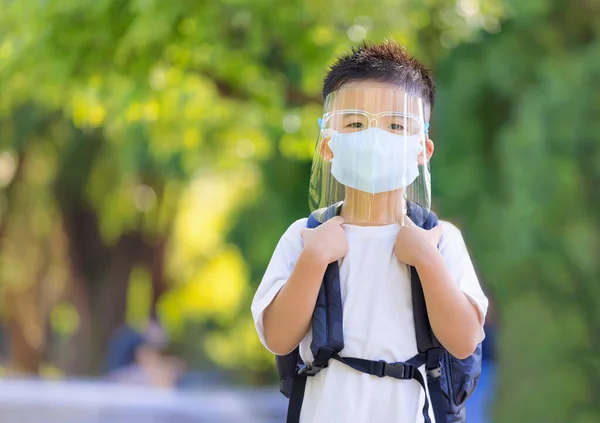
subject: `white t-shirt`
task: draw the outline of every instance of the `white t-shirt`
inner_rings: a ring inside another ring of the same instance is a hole
[[[343,310],[344,347],[341,356],[396,362],[408,360],[417,354],[410,282],[408,267],[397,260],[394,254],[395,240],[399,229],[399,225],[369,226],[343,225],[349,244],[348,254],[340,263],[340,276]],[[422,410],[425,392],[416,380],[399,380],[388,377],[381,378],[359,372],[333,359],[329,366],[315,376],[308,378],[300,420],[303,423],[389,423],[415,423],[423,421]],[[286,282],[292,272],[303,247],[300,231],[306,227],[306,219],[301,219],[291,225],[280,240],[252,303],[252,313],[261,342],[266,346],[262,318],[263,312]],[[443,228],[440,249],[450,273],[470,300],[477,305],[483,321],[489,302],[482,291],[460,231],[450,223],[442,222]],[[313,330],[309,330],[300,345],[301,358],[308,363],[313,360],[310,348]],[[430,419],[434,422],[433,413],[430,408]],[[481,340],[484,336],[482,327]]]

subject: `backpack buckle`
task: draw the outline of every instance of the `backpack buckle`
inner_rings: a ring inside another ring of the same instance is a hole
[[[311,364],[307,364],[299,369],[297,374],[301,376],[307,376],[311,377],[316,375],[317,374],[327,366],[322,366]]]
[[[397,379],[403,380],[412,379],[414,376],[415,367],[409,364],[403,363],[402,362],[390,363],[384,361],[380,361],[383,368],[382,370],[381,377],[385,376],[390,377]]]

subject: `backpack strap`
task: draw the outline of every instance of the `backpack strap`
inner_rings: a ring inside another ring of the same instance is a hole
[[[442,371],[441,362],[441,357],[447,352],[442,347],[429,350],[418,354],[406,363],[413,364],[417,369],[425,364],[427,385],[432,407],[436,422],[446,423],[446,407],[444,403],[441,382]],[[428,418],[424,419],[427,423]],[[425,400],[427,403],[427,396]]]
[[[326,367],[334,352],[339,352],[344,348],[342,324],[343,320],[342,303],[338,261],[327,266],[317,299],[312,318],[312,335],[311,350],[314,360],[311,366],[317,372]],[[306,227],[313,229],[333,217],[338,215],[341,209],[341,202],[328,207],[320,216],[314,213],[309,216]]]
[[[292,386],[290,398],[288,406],[288,410],[286,419],[286,423],[299,423],[306,385],[308,375],[298,374],[294,378],[292,382]]]
[[[423,288],[416,268],[411,267],[411,288],[414,320],[418,354],[411,360],[419,367],[425,364],[429,394],[431,401],[436,423],[446,423],[446,412],[441,385],[441,377],[442,373],[441,360],[445,350],[435,336],[431,328],[427,312]],[[424,229],[429,230],[438,225],[438,217],[432,212],[425,213],[425,209],[414,203],[408,203],[408,213],[414,223]]]
[[[310,348],[314,358],[313,362],[305,365],[299,364],[298,373],[293,377],[286,423],[299,423],[307,378],[315,375],[328,365],[331,359],[344,348],[342,325],[343,321],[342,304],[338,263],[334,262],[328,265],[320,288],[312,318],[312,331],[313,337]],[[307,228],[313,229],[333,217],[338,215],[341,209],[341,203],[337,203],[324,210],[315,212],[310,215],[307,222]]]
[[[351,357],[341,357],[338,352],[333,352],[331,358],[340,362],[360,372],[379,377],[390,377],[400,380],[414,380],[419,383],[422,389],[426,392],[425,381],[422,374],[418,369],[422,364],[420,361],[420,355],[406,362],[399,362],[391,363],[381,360],[377,361]],[[316,374],[320,369],[315,372],[311,371],[310,367],[306,366],[299,371],[293,383],[286,423],[299,423],[300,415],[303,401],[307,378]],[[424,423],[431,423],[429,412],[429,400],[426,395],[422,411]],[[443,419],[439,421],[445,423],[445,414],[443,414]]]
[[[419,383],[422,389],[426,392],[425,381],[422,374],[419,370],[422,364],[419,362],[420,354],[406,362],[398,362],[390,363],[383,360],[376,361],[350,357],[341,357],[336,352],[332,358],[360,372],[379,377],[390,377],[400,380],[414,380]],[[422,411],[424,423],[431,423],[429,412],[429,400],[426,394]],[[440,422],[445,423],[445,413],[443,418]],[[436,423],[437,423],[437,414],[436,416]]]
[[[422,353],[435,348],[440,348],[441,345],[434,335],[429,322],[423,290],[418,273],[415,268],[411,266],[410,270],[411,276],[411,286],[413,311],[418,352]],[[411,219],[418,226],[426,230],[434,228],[438,223],[438,219],[434,212],[430,212],[425,215],[423,208],[413,203],[408,203],[408,214]]]

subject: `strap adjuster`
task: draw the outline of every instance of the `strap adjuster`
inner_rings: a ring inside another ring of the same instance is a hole
[[[317,374],[327,366],[322,366],[311,364],[307,364],[299,369],[297,373],[298,375],[305,376],[310,376],[308,377],[314,376]]]
[[[428,380],[434,380],[440,378],[442,374],[442,370],[441,365],[437,367],[432,369],[427,369],[426,371],[426,375]]]

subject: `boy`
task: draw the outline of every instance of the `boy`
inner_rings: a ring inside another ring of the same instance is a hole
[[[417,354],[409,266],[416,268],[422,285],[432,330],[445,349],[459,359],[469,356],[483,339],[483,325],[488,303],[482,291],[459,230],[447,221],[428,231],[414,225],[406,211],[415,205],[425,214],[429,212],[430,196],[429,160],[434,150],[433,143],[427,136],[428,124],[434,102],[434,82],[423,65],[395,43],[388,42],[378,45],[365,45],[338,59],[325,78],[324,89],[325,107],[311,175],[309,200],[315,209],[337,204],[339,214],[314,229],[307,229],[307,219],[301,219],[290,226],[279,242],[253,301],[252,312],[261,341],[274,354],[285,355],[299,346],[304,363],[311,363],[311,318],[326,268],[331,263],[338,262],[343,306],[343,356],[403,363]],[[308,379],[301,411],[300,422],[391,422],[414,423],[423,421],[422,409],[426,394],[418,383],[362,373],[332,359],[329,367]]]

